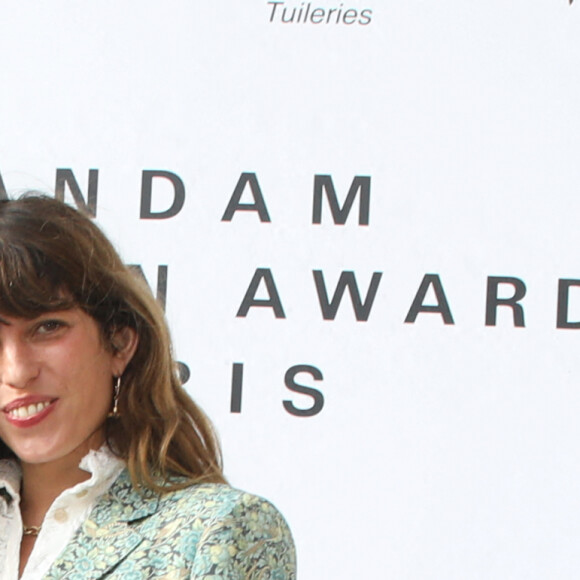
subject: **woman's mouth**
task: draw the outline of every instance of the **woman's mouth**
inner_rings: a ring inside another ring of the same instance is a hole
[[[8,421],[12,424],[19,427],[30,427],[35,425],[42,421],[54,408],[57,399],[45,399],[43,400],[28,400],[16,401],[6,406],[4,412]]]
[[[26,419],[38,414],[50,405],[49,400],[44,402],[19,407],[8,412],[8,415],[11,417],[21,419]]]

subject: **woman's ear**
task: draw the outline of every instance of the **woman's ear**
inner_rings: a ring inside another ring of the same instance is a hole
[[[113,375],[118,376],[122,375],[126,367],[135,353],[138,343],[138,336],[135,330],[129,327],[125,327],[114,332],[111,341],[113,351],[112,366]]]

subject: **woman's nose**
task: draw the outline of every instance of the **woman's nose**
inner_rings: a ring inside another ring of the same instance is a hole
[[[38,375],[38,365],[34,361],[30,347],[23,342],[14,340],[15,341],[4,341],[0,346],[0,384],[6,385],[15,388],[21,389],[26,387],[32,379]]]

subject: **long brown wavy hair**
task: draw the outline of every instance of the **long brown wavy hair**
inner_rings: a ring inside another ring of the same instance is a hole
[[[225,482],[218,439],[209,420],[182,387],[172,352],[171,340],[163,312],[144,281],[124,264],[106,236],[87,216],[54,198],[28,193],[18,199],[0,201],[0,314],[31,319],[47,312],[78,307],[96,320],[100,327],[106,348],[114,350],[113,336],[122,328],[133,328],[138,336],[137,348],[123,375],[119,401],[120,417],[106,419],[106,439],[111,450],[126,461],[134,485],[162,492],[186,486],[194,482]],[[0,458],[15,457],[7,445],[0,439]]]

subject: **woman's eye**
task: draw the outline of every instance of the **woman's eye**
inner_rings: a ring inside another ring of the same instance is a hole
[[[64,323],[60,321],[56,320],[46,320],[39,324],[37,328],[37,332],[41,334],[48,334],[56,331],[63,327]]]

